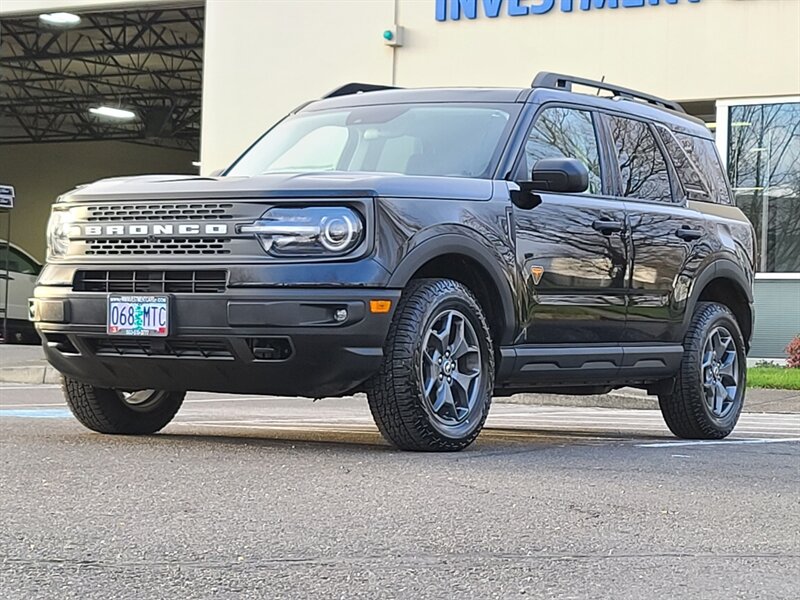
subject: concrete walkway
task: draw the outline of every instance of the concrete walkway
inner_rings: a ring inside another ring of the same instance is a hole
[[[631,388],[624,388],[604,395],[577,396],[554,394],[519,394],[511,397],[495,398],[494,402],[518,404],[550,406],[598,407],[625,409],[658,409],[658,403],[655,397],[647,395],[644,391]],[[0,383],[38,384],[49,383],[59,383],[60,379],[58,372],[48,365],[39,346],[9,345],[0,345]],[[745,412],[770,413],[800,413],[800,391],[786,390],[756,389],[750,388],[746,395]]]

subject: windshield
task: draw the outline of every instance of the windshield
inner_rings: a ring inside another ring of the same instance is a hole
[[[288,118],[273,128],[242,156],[225,175],[250,176],[272,173],[296,173],[330,171],[382,172],[415,175],[485,178],[491,177],[507,134],[519,110],[518,105],[452,104],[408,104],[365,106],[315,112],[304,112]]]

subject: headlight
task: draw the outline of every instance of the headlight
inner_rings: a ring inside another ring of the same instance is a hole
[[[67,210],[61,210],[53,208],[47,227],[47,252],[48,258],[57,258],[62,257],[68,252],[70,240],[69,234],[73,219],[72,214]]]
[[[275,256],[297,257],[304,256],[342,256],[356,248],[363,241],[364,231],[362,219],[356,211],[346,207],[310,207],[306,208],[275,208],[268,210],[256,223],[239,226],[239,233],[254,233],[266,251]]]

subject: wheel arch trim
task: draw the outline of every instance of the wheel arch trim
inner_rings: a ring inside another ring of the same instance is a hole
[[[747,302],[750,321],[750,331],[745,342],[749,346],[754,327],[755,317],[753,309],[753,298],[752,281],[748,279],[746,272],[741,266],[729,259],[724,258],[715,261],[694,280],[687,304],[687,309],[684,315],[683,324],[684,335],[688,328],[701,295],[712,282],[722,280],[729,282],[735,289],[741,293]]]
[[[504,263],[493,246],[486,240],[482,238],[478,241],[474,232],[469,236],[457,233],[442,233],[422,240],[409,251],[391,275],[388,287],[404,288],[417,271],[432,260],[447,255],[461,255],[479,264],[488,274],[500,298],[502,306],[503,327],[501,339],[497,341],[498,345],[510,343],[514,338],[517,320],[509,276],[500,266]]]

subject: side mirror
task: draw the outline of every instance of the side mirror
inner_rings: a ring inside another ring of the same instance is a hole
[[[533,188],[544,191],[567,193],[580,193],[586,191],[589,185],[589,175],[587,167],[579,160],[571,158],[548,158],[539,160],[533,165],[531,183]]]

